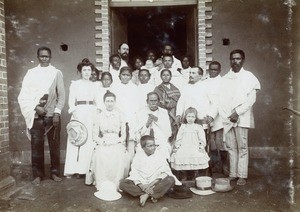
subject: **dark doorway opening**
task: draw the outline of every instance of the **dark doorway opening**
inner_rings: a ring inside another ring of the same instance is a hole
[[[112,52],[117,52],[118,45],[123,42],[127,42],[130,47],[130,58],[131,60],[136,56],[146,57],[146,51],[153,48],[157,53],[158,57],[160,55],[164,44],[172,44],[175,56],[178,58],[186,54],[192,56],[194,62],[197,57],[196,40],[196,6],[165,6],[163,7],[134,7],[112,8],[111,20],[112,20],[111,32],[112,38]]]

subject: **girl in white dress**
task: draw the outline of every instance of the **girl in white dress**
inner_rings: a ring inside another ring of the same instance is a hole
[[[92,132],[93,122],[96,111],[96,107],[97,85],[89,80],[94,66],[88,59],[84,59],[77,67],[78,71],[81,75],[81,79],[76,81],[72,81],[70,86],[69,101],[69,108],[68,112],[72,115],[70,120],[77,120],[84,124],[88,131],[88,138],[85,144],[80,147],[79,155],[77,158],[78,151],[78,147],[70,143],[68,138],[67,146],[66,151],[66,157],[64,171],[64,176],[71,177],[71,175],[78,174],[77,176],[86,174],[88,171],[94,146],[92,139]]]
[[[190,107],[185,112],[184,123],[180,126],[175,143],[173,148],[173,152],[171,156],[171,166],[174,170],[179,171],[183,171],[183,176],[182,180],[186,180],[187,176],[187,172],[184,170],[196,170],[209,168],[208,167],[209,156],[205,150],[206,142],[205,133],[203,127],[199,124],[195,123],[198,122],[197,117],[197,109]]]
[[[101,113],[98,113],[96,119],[93,130],[93,141],[97,144],[95,148],[93,157],[90,169],[90,174],[89,184],[94,183],[96,186],[97,190],[100,190],[101,184],[106,181],[110,181],[114,183],[118,189],[120,179],[121,180],[128,176],[129,166],[129,158],[125,147],[126,131],[125,121],[123,113],[117,109],[115,107],[116,96],[112,92],[107,91],[103,98],[104,102],[105,108]]]

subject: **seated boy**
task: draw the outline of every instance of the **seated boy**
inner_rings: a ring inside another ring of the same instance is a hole
[[[133,160],[131,167],[131,171],[128,178],[121,180],[119,188],[125,192],[133,196],[140,196],[140,205],[144,206],[148,198],[151,197],[152,202],[157,202],[157,199],[163,197],[174,184],[181,185],[181,183],[172,173],[168,163],[167,163],[166,159],[157,152],[155,152],[156,146],[154,139],[150,135],[146,135],[141,137],[140,143],[142,148],[144,151],[137,152]]]

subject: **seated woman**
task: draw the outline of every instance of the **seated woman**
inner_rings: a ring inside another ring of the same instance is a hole
[[[170,82],[172,78],[172,74],[170,70],[168,69],[163,69],[160,74],[162,81],[162,83],[155,88],[154,91],[158,94],[160,101],[158,105],[158,106],[167,110],[168,110],[168,113],[172,129],[172,136],[174,137],[178,129],[178,128],[175,121],[176,121],[176,111],[177,103],[181,95],[179,89],[176,87],[171,83]]]
[[[90,80],[91,75],[94,65],[86,58],[79,63],[77,67],[78,71],[81,75],[81,80],[72,81],[70,86],[69,101],[69,110],[68,112],[72,114],[71,120],[75,120],[79,121],[84,124],[87,129],[88,133],[88,138],[85,144],[80,147],[80,150],[78,154],[78,147],[72,144],[69,137],[68,138],[67,146],[66,151],[66,157],[64,171],[64,176],[70,177],[74,174],[85,175],[88,171],[92,153],[94,148],[94,144],[92,141],[92,130],[94,118],[96,111],[96,107],[97,85]]]
[[[129,160],[128,155],[126,151],[125,144],[126,133],[125,128],[125,120],[123,114],[119,110],[115,109],[116,96],[108,90],[103,97],[105,108],[102,112],[97,115],[93,130],[93,140],[97,144],[94,150],[93,156],[90,168],[89,175],[88,184],[95,183],[97,190],[101,190],[101,183],[108,181],[113,182],[116,186],[118,188],[120,180],[125,178],[128,174],[129,168]]]

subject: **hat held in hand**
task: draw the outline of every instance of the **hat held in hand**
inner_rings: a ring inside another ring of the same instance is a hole
[[[70,143],[74,145],[75,146],[79,147],[85,144],[87,140],[88,136],[88,134],[87,129],[85,125],[79,121],[75,120],[71,120],[68,124],[66,128],[67,128],[68,139]]]

